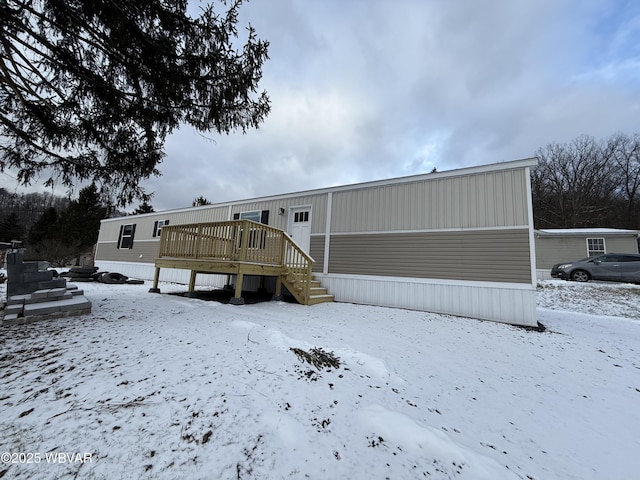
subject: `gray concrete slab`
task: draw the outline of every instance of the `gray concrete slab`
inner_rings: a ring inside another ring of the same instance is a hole
[[[65,288],[52,288],[48,290],[47,297],[50,298],[58,298],[63,296],[67,293],[67,289]]]
[[[39,282],[38,287],[38,289],[47,289],[62,288],[66,288],[66,279],[53,279],[51,280],[43,281]]]
[[[24,305],[22,304],[14,304],[10,305],[7,305],[4,310],[6,317],[6,315],[15,314],[19,315],[23,313]]]
[[[7,300],[7,305],[19,304],[22,305],[26,303],[31,300],[31,295],[29,294],[23,294],[21,295],[16,295],[10,296]]]
[[[32,300],[46,299],[47,298],[49,293],[49,289],[41,289],[35,291],[31,293],[31,296]]]
[[[24,316],[40,315],[58,312],[68,312],[91,308],[91,303],[83,296],[72,296],[72,298],[57,301],[53,301],[24,305]]]

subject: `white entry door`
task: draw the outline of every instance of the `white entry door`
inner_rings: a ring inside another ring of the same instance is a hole
[[[311,220],[312,206],[305,206],[303,207],[291,207],[289,214],[289,222],[288,231],[293,240],[307,253],[309,253],[311,228]]]

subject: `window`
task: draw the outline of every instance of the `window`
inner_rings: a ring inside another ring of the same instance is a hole
[[[605,253],[605,238],[587,238],[587,252],[589,257],[600,255]]]
[[[258,210],[259,211],[253,211],[241,212],[239,216],[239,219],[244,220],[251,220],[256,222],[261,223],[261,220],[262,212]]]
[[[267,225],[269,224],[269,210],[258,210],[254,211],[247,211],[238,213],[234,213],[233,218],[235,220],[250,220]]]
[[[118,249],[130,249],[133,247],[133,243],[135,232],[136,224],[129,224],[127,225],[123,225],[120,227],[120,231],[118,243]]]
[[[255,211],[247,211],[233,214],[234,220],[251,220],[268,226],[269,210],[257,210]],[[266,240],[266,232],[251,228],[249,233],[248,248],[258,248],[262,249],[265,248]],[[240,234],[239,241],[241,242],[242,237]]]
[[[156,221],[154,224],[153,233],[153,237],[160,237],[161,233],[162,227],[169,224],[169,220],[164,220],[160,221]]]
[[[295,212],[294,217],[294,223],[308,222],[309,220],[309,211],[301,211],[299,212]]]

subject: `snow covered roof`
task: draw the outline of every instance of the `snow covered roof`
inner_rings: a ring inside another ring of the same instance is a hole
[[[543,236],[560,236],[583,235],[593,234],[608,235],[640,235],[640,230],[619,229],[611,228],[573,228],[571,229],[541,229],[535,230],[536,233]]]

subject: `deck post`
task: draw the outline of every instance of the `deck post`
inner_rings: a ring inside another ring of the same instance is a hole
[[[249,238],[250,230],[248,221],[245,220],[241,222],[241,240],[239,256],[239,261],[245,261],[247,257],[248,242]]]
[[[160,268],[156,266],[155,270],[153,284],[152,288],[148,291],[151,293],[160,293],[160,289],[158,287],[159,280]]]
[[[192,298],[196,297],[195,290],[195,284],[197,272],[195,270],[191,270],[187,296]]]
[[[272,301],[281,301],[283,300],[283,296],[281,292],[282,286],[282,280],[281,276],[277,276],[276,278],[276,282],[275,293],[272,297]]]
[[[243,273],[238,273],[236,277],[236,281],[235,292],[234,297],[230,299],[230,304],[235,305],[244,305],[244,300],[242,296]]]

